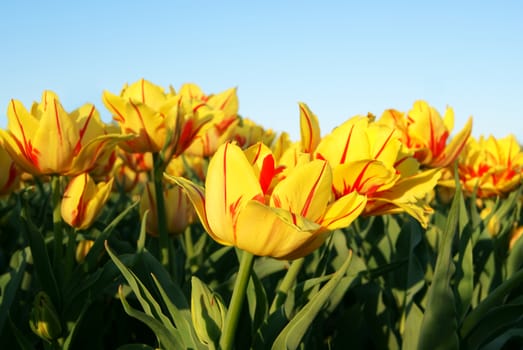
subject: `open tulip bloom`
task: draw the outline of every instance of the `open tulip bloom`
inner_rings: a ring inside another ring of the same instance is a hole
[[[225,245],[232,245],[258,256],[269,256],[280,259],[294,259],[305,256],[321,245],[328,236],[329,231],[347,226],[358,217],[365,207],[366,197],[355,192],[335,200],[331,190],[333,182],[332,172],[328,162],[319,159],[298,165],[282,177],[269,149],[260,142],[244,152],[235,144],[227,143],[218,148],[209,165],[204,189],[185,178],[165,176],[183,187],[187,192],[205,229],[214,240]]]

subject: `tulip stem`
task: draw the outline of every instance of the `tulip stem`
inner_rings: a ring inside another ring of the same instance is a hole
[[[254,255],[248,252],[244,251],[242,253],[239,270],[236,279],[234,287],[226,317],[224,328],[220,340],[220,348],[223,350],[229,350],[233,348],[236,331],[243,303],[246,293],[247,286],[250,278],[254,261]]]
[[[53,265],[58,276],[62,275],[57,269],[62,266],[63,248],[63,232],[62,228],[61,205],[61,199],[60,176],[56,175],[52,177],[51,187],[52,186],[53,224],[54,244]]]
[[[164,163],[160,153],[153,153],[153,164],[154,162],[153,174],[156,200],[159,237],[160,257],[161,264],[171,273],[170,262],[169,239],[167,229],[167,221],[164,196],[163,191],[163,175]]]
[[[269,314],[271,314],[279,308],[284,302],[288,294],[288,292],[294,284],[299,273],[304,263],[305,259],[306,258],[302,257],[291,262],[290,266],[285,275],[276,292],[276,294],[272,304],[270,308]]]

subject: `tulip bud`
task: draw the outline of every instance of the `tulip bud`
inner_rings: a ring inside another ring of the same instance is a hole
[[[79,242],[78,242],[75,255],[76,261],[80,264],[84,262],[87,255],[94,244],[94,240],[83,240]]]
[[[193,276],[191,281],[192,285],[191,300],[191,310],[192,320],[198,339],[204,344],[217,344],[221,335],[221,331],[225,323],[226,311],[227,311],[219,295],[214,292],[197,278]]]
[[[46,292],[40,291],[35,297],[29,323],[32,331],[41,338],[49,342],[59,338],[62,333],[61,323],[55,308]]]
[[[188,225],[194,221],[195,216],[193,207],[189,199],[181,187],[175,186],[163,190],[167,220],[167,230],[170,235],[178,235],[183,233]],[[158,217],[154,184],[150,182],[145,186],[140,205],[140,213],[142,217],[146,210],[151,210],[147,218],[146,227],[147,233],[157,237],[158,233]]]
[[[96,184],[90,176],[85,172],[71,179],[68,185],[63,196],[61,207],[62,218],[70,225],[78,229],[84,229],[90,226],[100,212],[108,198],[111,192],[113,179],[106,183],[102,182]]]

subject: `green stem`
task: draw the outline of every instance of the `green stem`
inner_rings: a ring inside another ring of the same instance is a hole
[[[247,286],[249,281],[254,261],[254,255],[248,252],[244,251],[242,253],[238,275],[237,275],[232,296],[230,302],[223,331],[220,340],[220,346],[222,350],[230,350],[233,346],[237,327],[243,303],[246,293]]]
[[[68,237],[66,254],[65,269],[65,280],[68,281],[71,277],[75,262],[76,242],[76,230],[74,230],[70,228],[68,231]]]
[[[159,153],[153,153],[153,163],[154,161],[153,177],[155,190],[157,215],[160,252],[160,261],[165,268],[169,271],[171,271],[170,264],[169,239],[167,229],[167,221],[163,188],[163,172],[164,166],[163,161]]]
[[[284,302],[288,294],[288,292],[294,284],[299,273],[306,259],[302,257],[291,262],[291,264],[288,270],[278,288],[274,299],[270,309],[269,314],[271,314],[279,308]]]
[[[63,255],[63,231],[62,227],[61,206],[61,199],[60,176],[58,175],[53,175],[51,184],[52,188],[53,224],[54,244],[53,265],[55,270],[61,266]],[[58,274],[59,277],[62,274]]]
[[[194,244],[192,238],[192,232],[190,224],[185,230],[184,234],[185,242],[185,252],[189,266],[190,270],[192,273],[196,272],[197,268],[197,267],[194,263]]]

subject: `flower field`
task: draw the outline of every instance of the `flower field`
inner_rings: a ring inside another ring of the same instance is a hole
[[[0,134],[0,343],[4,349],[468,349],[523,349],[523,246],[522,189],[523,153],[516,137],[472,136],[473,117],[463,125],[454,125],[454,112],[450,106],[441,113],[425,101],[415,101],[408,112],[391,109],[349,118],[330,131],[321,130],[320,118],[304,103],[297,104],[295,119],[300,128],[300,140],[291,140],[287,132],[277,133],[238,114],[239,103],[235,88],[207,94],[194,84],[164,88],[142,78],[117,92],[103,91],[99,105],[87,104],[66,112],[54,91],[44,91],[40,100],[27,107],[14,98],[7,107],[8,126]],[[113,115],[111,124],[101,121],[99,107]]]

